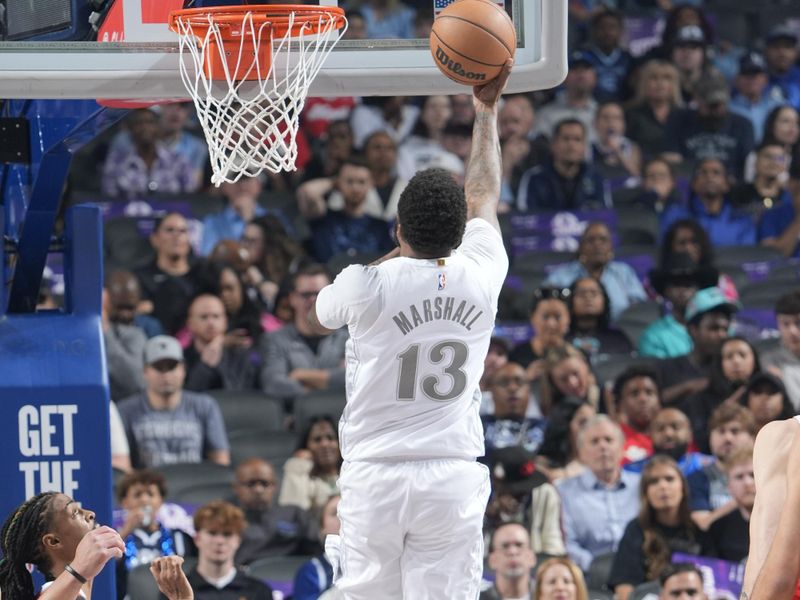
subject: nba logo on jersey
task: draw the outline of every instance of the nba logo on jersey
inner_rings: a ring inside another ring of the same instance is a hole
[[[446,274],[442,272],[440,273],[439,273],[437,277],[438,283],[438,291],[441,291],[445,289],[446,285]]]
[[[436,16],[444,9],[451,4],[457,0],[434,0],[434,16]],[[505,9],[505,0],[493,0],[500,8]]]

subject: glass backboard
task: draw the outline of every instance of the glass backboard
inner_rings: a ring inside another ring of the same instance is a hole
[[[166,22],[170,10],[183,8],[184,0],[116,0],[104,20],[96,41],[52,41],[60,23],[66,26],[88,16],[79,10],[73,15],[58,14],[58,2],[75,5],[68,0],[19,3],[29,5],[33,16],[41,15],[48,3],[57,14],[48,19],[50,30],[33,29],[27,34],[21,26],[32,16],[6,10],[5,37],[0,43],[0,98],[89,98],[158,100],[188,98],[178,71],[179,58],[177,38],[168,28]],[[404,5],[414,11],[411,28],[379,32],[373,37],[358,37],[365,28],[353,26],[339,43],[312,84],[310,94],[316,96],[422,95],[462,93],[466,89],[443,76],[434,64],[427,37],[434,15],[453,0],[405,0]],[[566,76],[567,0],[497,0],[508,12],[516,26],[518,39],[514,71],[507,92],[520,92],[555,87]],[[350,0],[345,7],[368,10],[371,2]],[[338,7],[338,0],[319,0],[303,3]]]

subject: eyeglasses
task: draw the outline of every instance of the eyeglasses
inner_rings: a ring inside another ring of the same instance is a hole
[[[269,488],[276,484],[274,481],[263,479],[253,479],[246,481],[239,481],[238,484],[245,487],[252,489],[260,486],[265,488]]]
[[[535,290],[533,296],[535,300],[540,301],[538,300],[556,299],[564,301],[571,296],[571,292],[569,288],[563,288],[543,287]]]

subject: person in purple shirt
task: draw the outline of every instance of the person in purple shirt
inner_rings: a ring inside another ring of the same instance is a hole
[[[725,164],[720,159],[711,158],[700,161],[695,170],[691,184],[691,194],[687,205],[674,204],[666,208],[660,219],[661,238],[672,224],[681,219],[694,219],[705,229],[714,246],[751,245],[756,242],[756,228],[750,216],[734,209],[727,197],[730,190]]]
[[[800,111],[800,67],[797,66],[799,52],[798,45],[798,35],[791,27],[780,25],[770,31],[766,38],[765,55],[771,85],[780,89],[785,101]]]

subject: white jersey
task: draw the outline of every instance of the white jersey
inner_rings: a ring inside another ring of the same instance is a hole
[[[483,432],[479,414],[480,397],[479,383],[495,320],[498,297],[508,269],[508,260],[501,236],[487,221],[478,218],[468,221],[462,245],[447,258],[429,260],[398,257],[374,267],[351,266],[342,271],[333,283],[320,292],[315,306],[320,323],[331,330],[347,325],[350,333],[346,351],[347,405],[340,422],[340,445],[344,460],[459,458],[473,459],[484,454]]]

